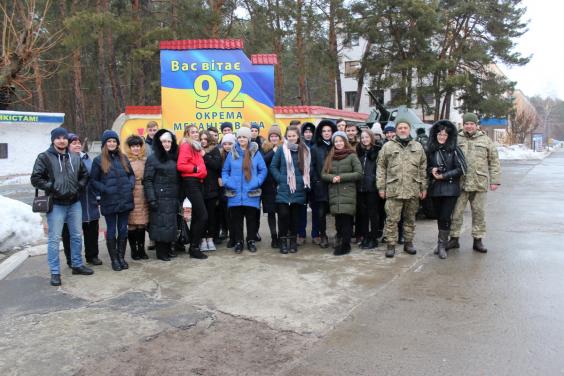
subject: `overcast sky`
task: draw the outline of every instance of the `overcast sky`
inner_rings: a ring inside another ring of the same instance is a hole
[[[533,55],[532,59],[526,66],[509,68],[501,66],[505,74],[512,80],[517,82],[517,88],[521,89],[527,96],[540,95],[544,97],[549,96],[564,99],[564,0],[522,0],[527,9],[525,18],[530,20],[528,32],[518,40],[517,51],[521,52],[524,56]]]

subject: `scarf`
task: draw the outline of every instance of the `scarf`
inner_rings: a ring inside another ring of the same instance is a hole
[[[283,152],[286,162],[287,178],[287,182],[290,189],[290,193],[294,193],[296,190],[296,183],[295,168],[292,157],[291,152],[298,152],[299,146],[298,144],[289,144],[286,140],[282,147]],[[304,158],[304,164],[303,179],[305,188],[310,188],[310,170],[311,157],[310,152],[308,147],[304,145],[306,152]]]
[[[344,148],[346,149],[341,149],[339,150],[335,149],[334,154],[334,158],[332,159],[339,161],[344,159],[351,154],[355,153],[355,151],[350,149],[348,149]]]

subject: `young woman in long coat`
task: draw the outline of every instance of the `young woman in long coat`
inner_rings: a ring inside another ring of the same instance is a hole
[[[279,219],[280,252],[284,254],[297,252],[297,234],[300,215],[303,207],[306,203],[306,189],[310,189],[310,167],[311,161],[310,150],[300,138],[300,130],[295,126],[289,126],[286,131],[286,140],[281,148],[279,148],[274,157],[270,167],[270,171],[274,179],[278,185],[276,200],[278,209]]]
[[[131,256],[133,260],[148,259],[145,249],[145,233],[148,222],[148,215],[149,213],[148,204],[145,198],[142,180],[143,180],[146,157],[145,144],[142,137],[135,135],[131,135],[126,140],[124,147],[124,151],[130,161],[135,177],[135,186],[133,194],[134,202],[134,208],[130,213],[128,221],[128,236],[131,252]]]
[[[180,209],[180,179],[177,170],[177,162],[178,148],[175,135],[166,129],[161,129],[155,135],[153,141],[153,153],[149,156],[145,165],[143,184],[145,197],[149,205],[149,233],[151,238],[155,243],[157,259],[164,261],[170,261],[170,252],[172,244],[177,238],[178,217]]]
[[[128,265],[124,258],[126,249],[129,212],[134,209],[133,193],[135,182],[135,175],[128,159],[119,147],[120,142],[117,133],[111,130],[105,130],[101,136],[102,146],[101,154],[94,159],[91,172],[91,177],[95,190],[100,193],[100,209],[105,218],[107,226],[107,245],[114,271],[119,271],[123,269],[128,269]]]
[[[356,182],[362,178],[362,167],[355,151],[349,143],[346,133],[339,131],[332,135],[333,146],[326,158],[323,168],[322,179],[329,184],[329,203],[331,214],[335,215],[335,224],[340,237],[335,246],[334,255],[343,255],[349,253],[351,249],[350,243],[352,235],[353,221],[356,211]]]

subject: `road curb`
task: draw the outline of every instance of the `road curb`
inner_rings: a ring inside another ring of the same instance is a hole
[[[26,248],[22,250],[15,253],[0,263],[0,280],[4,279],[24,262],[26,261],[28,257],[44,255],[47,254],[47,244],[42,244],[35,246]]]

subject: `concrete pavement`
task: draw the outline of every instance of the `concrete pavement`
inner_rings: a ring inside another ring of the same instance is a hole
[[[470,237],[465,230],[461,250],[452,252],[444,262],[432,255],[436,239],[436,224],[431,221],[417,221],[416,244],[420,252],[414,257],[402,253],[391,261],[383,256],[384,246],[375,251],[354,250],[351,255],[337,257],[308,243],[295,255],[281,255],[269,247],[269,238],[262,241],[257,255],[236,255],[224,248],[210,255],[209,260],[195,261],[184,255],[169,263],[155,261],[131,262],[129,271],[111,272],[107,256],[93,277],[73,276],[63,267],[63,286],[59,289],[48,286],[48,272],[45,257],[33,257],[0,284],[0,374],[5,375],[163,375],[323,375],[462,374],[475,375],[532,374],[564,374],[564,362],[558,357],[562,344],[564,300],[560,286],[564,260],[562,226],[564,219],[563,180],[564,154],[555,154],[543,161],[504,163],[502,190],[489,195],[488,219],[490,231],[485,243],[492,251],[484,256],[471,251]]]

